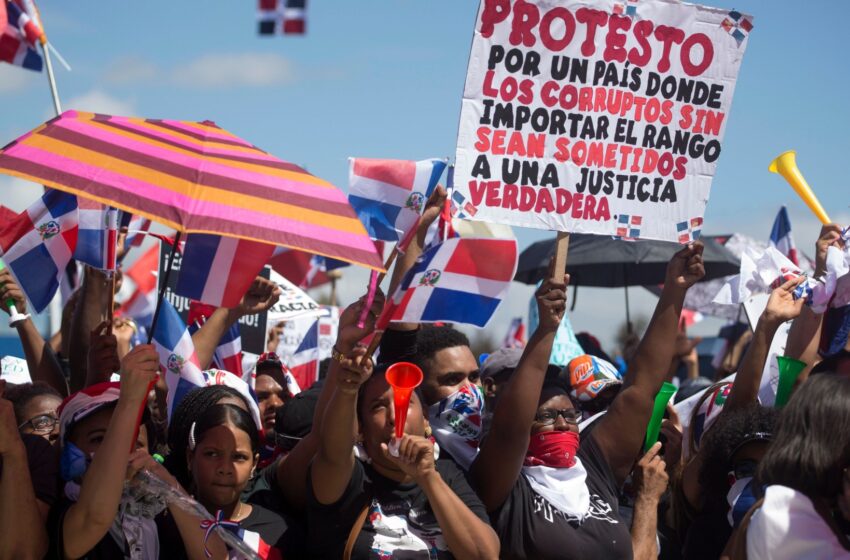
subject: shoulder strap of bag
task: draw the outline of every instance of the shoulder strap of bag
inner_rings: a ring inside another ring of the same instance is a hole
[[[343,558],[345,560],[350,560],[354,545],[364,525],[369,507],[368,501],[360,513],[352,527],[345,546]]]

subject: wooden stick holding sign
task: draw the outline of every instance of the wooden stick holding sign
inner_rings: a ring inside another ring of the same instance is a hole
[[[566,271],[566,267],[569,247],[570,233],[568,232],[558,231],[556,239],[553,272],[553,277],[558,279],[563,278]]]

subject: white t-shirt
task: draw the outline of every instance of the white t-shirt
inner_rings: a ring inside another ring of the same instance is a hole
[[[843,547],[829,526],[815,509],[813,503],[807,496],[788,487],[773,485],[767,488],[762,506],[752,515],[747,532],[747,554],[749,560],[758,560],[767,559],[778,560],[850,558],[850,552]]]

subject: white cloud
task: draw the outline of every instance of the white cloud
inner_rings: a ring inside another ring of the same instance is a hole
[[[173,70],[173,81],[178,85],[189,87],[222,88],[241,87],[259,87],[289,83],[294,80],[294,70],[291,62],[278,54],[270,53],[243,53],[232,54],[205,55]]]
[[[31,86],[40,75],[34,72],[15,66],[4,63],[0,65],[0,93],[14,93],[19,92]]]
[[[86,93],[63,102],[63,108],[114,115],[131,116],[136,113],[136,106],[134,101],[115,97],[99,89],[94,89]]]
[[[112,62],[104,73],[103,78],[106,82],[119,85],[127,85],[141,83],[154,79],[158,73],[158,69],[155,64],[139,56],[128,56],[119,58]]]

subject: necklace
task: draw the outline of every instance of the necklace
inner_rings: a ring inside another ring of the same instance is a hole
[[[235,521],[239,521],[242,509],[242,504],[241,500],[238,504],[236,512],[232,518]]]

